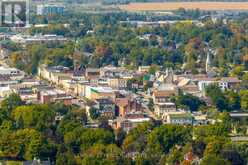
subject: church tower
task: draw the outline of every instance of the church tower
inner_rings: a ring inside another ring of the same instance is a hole
[[[166,71],[166,75],[164,79],[164,83],[171,84],[173,84],[174,80],[174,73],[172,68],[167,68]]]
[[[208,73],[211,69],[211,59],[209,51],[207,54],[206,65],[206,73]]]

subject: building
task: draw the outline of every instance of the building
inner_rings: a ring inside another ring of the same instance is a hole
[[[172,90],[165,90],[161,91],[157,90],[153,92],[153,100],[154,104],[164,103],[168,102],[172,102],[170,100],[170,97],[176,95],[176,91]]]
[[[58,101],[62,102],[66,105],[71,105],[72,103],[73,97],[67,95],[64,91],[56,89],[44,89],[46,90],[42,90],[38,91],[37,95],[38,101],[42,104],[46,104],[54,102],[60,102]]]
[[[92,80],[90,79],[96,79],[100,77],[100,69],[96,68],[86,68],[85,75],[86,79]]]
[[[170,102],[167,102],[163,103],[158,103],[154,105],[154,110],[155,114],[159,117],[162,117],[165,113],[169,112],[173,112],[177,110],[176,107],[175,103]]]
[[[163,84],[174,84],[175,80],[174,76],[175,78],[174,72],[171,68],[167,68],[165,72],[163,71],[159,71],[155,73],[158,83],[159,82]]]
[[[216,78],[202,78],[198,80],[198,86],[199,90],[203,93],[204,96],[205,94],[205,90],[207,86],[212,85],[218,84],[218,82]]]
[[[62,85],[62,86],[64,85],[60,84],[62,80],[69,79],[67,80],[71,79],[71,78],[73,74],[69,68],[68,67],[60,66],[56,66],[48,67],[44,65],[40,65],[42,66],[39,66],[38,70],[38,74],[37,74],[39,77],[47,80],[54,84],[58,85]]]
[[[24,72],[19,70],[15,68],[6,67],[0,66],[0,75],[3,76],[8,76],[11,78],[9,79],[16,80],[20,80],[24,78],[25,74]]]
[[[177,85],[181,91],[185,94],[190,94],[197,97],[202,97],[202,93],[199,89],[197,85],[193,82],[192,81],[191,79],[186,78],[182,78],[178,83]]]
[[[120,78],[109,78],[108,81],[108,86],[114,89],[123,89],[127,88],[127,83],[128,79]]]
[[[149,122],[151,119],[140,113],[135,113],[137,114],[133,113],[135,114],[130,114],[124,117],[125,118],[121,117],[120,117],[114,120],[110,121],[110,125],[115,129],[121,129],[126,132],[128,132],[139,125],[140,124],[147,122]]]
[[[37,44],[48,43],[52,43],[56,44],[59,43],[63,43],[67,41],[69,41],[64,36],[52,34],[40,35],[42,34],[32,36],[30,35],[18,35],[20,34],[12,36],[11,35],[10,40],[16,43],[23,44],[31,44],[35,43]]]
[[[37,15],[56,15],[56,14],[60,15],[64,14],[65,8],[65,6],[57,4],[39,4],[41,5],[37,5]]]
[[[155,114],[159,117],[162,117],[165,113],[169,112],[173,112],[176,111],[176,106],[174,102],[173,104],[170,100],[170,97],[176,95],[176,91],[174,90],[164,90],[162,91],[154,91],[153,94],[154,110]]]
[[[220,79],[218,84],[221,89],[223,90],[230,89],[234,89],[238,87],[240,85],[241,81],[242,80],[240,80],[236,77],[224,77]]]
[[[129,97],[124,97],[122,98],[117,98],[115,99],[115,103],[117,107],[117,111],[119,116],[122,117],[124,117],[128,115],[129,114],[135,113],[138,112],[142,112],[142,106],[137,102],[138,101]]]
[[[8,86],[0,86],[0,98],[3,98],[8,96],[13,93],[13,90]]]
[[[20,83],[19,82],[18,80],[14,80],[8,75],[1,75],[0,73],[0,85],[1,87],[8,86],[16,84]]]
[[[193,116],[189,113],[185,112],[172,112],[174,113],[169,113],[165,114],[163,118],[166,123],[169,124],[184,125],[192,125],[194,120]]]
[[[139,66],[138,71],[141,72],[149,72],[149,71],[151,67],[152,66]]]
[[[193,121],[194,125],[204,125],[208,124],[208,122],[207,115],[199,114],[194,114],[194,123]]]
[[[112,88],[108,87],[101,87],[103,86],[98,87],[90,86],[86,86],[85,92],[85,96],[87,99],[94,100],[104,98],[109,98],[113,100],[114,100],[116,96],[115,92]]]
[[[100,115],[101,116],[109,118],[114,118],[115,116],[115,109],[116,107],[114,103],[111,99],[107,99],[103,98],[104,99],[96,99],[95,102],[96,104],[94,106],[98,111]]]
[[[20,96],[22,100],[28,103],[38,103],[38,97],[36,91],[31,88],[20,88],[16,91],[15,92]]]
[[[9,57],[10,51],[8,49],[1,47],[1,43],[0,45],[0,59],[5,59]]]
[[[100,75],[101,77],[114,78],[123,77],[128,76],[129,71],[126,68],[122,67],[106,66],[101,68],[100,69]]]

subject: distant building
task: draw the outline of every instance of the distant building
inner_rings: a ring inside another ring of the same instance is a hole
[[[242,81],[240,80],[236,77],[224,77],[220,79],[219,82],[219,87],[223,90],[230,89],[234,89],[238,87]]]
[[[38,67],[38,73],[37,75],[41,78],[45,79],[55,84],[59,85],[61,81],[67,78],[67,79],[71,77],[73,73],[71,73],[70,69],[68,67],[60,66],[47,67],[46,65],[42,65]]]
[[[139,66],[138,71],[141,72],[149,72],[149,71],[151,67],[152,66]]]
[[[34,36],[28,35],[15,35],[10,37],[10,40],[16,43],[24,44],[41,43],[62,43],[67,41],[67,38],[64,37],[60,35],[51,34],[48,34],[44,35],[32,35]]]
[[[85,72],[85,77],[88,79],[96,79],[100,77],[100,69],[96,68],[87,68]]]
[[[116,89],[123,89],[127,88],[127,80],[129,79],[117,78],[109,78],[108,81],[108,85],[113,88]]]
[[[102,116],[109,118],[114,118],[115,116],[115,105],[113,101],[109,99],[96,99],[95,102],[96,103],[94,107],[97,109],[101,117]]]
[[[137,101],[137,100],[129,98],[130,97],[126,97],[124,98],[117,98],[115,99],[115,103],[117,107],[117,111],[120,117],[124,117],[128,115],[129,114],[133,113],[140,112],[142,111],[142,107],[141,106]]]
[[[125,131],[125,132],[129,132],[132,129],[136,127],[140,124],[147,122],[149,122],[151,119],[143,115],[143,114],[138,113],[136,114],[130,114],[123,118],[124,117],[120,117],[115,120],[110,121],[110,125],[115,129],[121,129]]]
[[[129,76],[129,72],[126,68],[122,67],[116,67],[109,65],[111,66],[107,66],[100,68],[100,75],[101,77],[112,78],[127,77]]]
[[[86,86],[85,93],[85,97],[88,99],[93,100],[105,98],[109,98],[113,100],[114,100],[116,96],[115,92],[112,88],[108,87],[98,87]]]
[[[2,80],[5,79],[9,78],[11,80],[20,80],[24,78],[25,74],[24,72],[19,70],[15,68],[6,67],[0,66],[0,76]]]
[[[183,113],[169,113],[164,116],[164,121],[168,124],[184,125],[186,124],[190,125],[193,124],[193,119],[194,119],[192,115],[189,113],[185,112]]]
[[[155,114],[159,117],[162,117],[165,113],[170,112],[172,112],[176,111],[176,106],[174,102],[173,104],[170,100],[170,97],[175,95],[176,93],[176,91],[172,90],[166,90],[162,91],[154,91],[153,95],[154,109]]]
[[[54,15],[58,14],[60,15],[64,14],[65,8],[65,6],[57,4],[40,4],[42,5],[37,5],[37,15]]]
[[[73,97],[67,95],[64,91],[56,89],[48,89],[44,90],[38,91],[38,94],[37,94],[39,102],[43,104],[47,104],[49,103],[61,101],[62,102],[66,105],[71,105],[72,103]]]

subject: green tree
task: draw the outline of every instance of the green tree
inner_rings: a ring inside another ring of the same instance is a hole
[[[192,140],[192,133],[191,135],[192,128],[190,127],[181,126],[171,125],[162,125],[162,126],[155,128],[149,135],[147,141],[148,144],[147,144],[149,148],[156,148],[166,153],[168,153],[171,148],[176,145],[183,145],[190,141],[191,138]]]
[[[228,102],[225,97],[223,93],[220,88],[216,85],[210,85],[206,87],[206,95],[211,98],[212,101],[218,110],[221,111],[228,110]]]
[[[1,102],[1,106],[2,110],[4,110],[8,111],[9,114],[14,108],[15,108],[19,106],[24,105],[24,103],[21,99],[19,95],[15,94],[12,94],[10,95]]]
[[[43,130],[48,128],[52,125],[55,118],[55,116],[54,112],[50,109],[48,105],[32,105],[28,106],[20,106],[13,110],[12,115],[12,116],[14,120],[20,127],[21,128],[35,128],[39,130]]]
[[[117,145],[111,144],[106,146],[102,144],[95,144],[95,145],[89,148],[86,152],[83,157],[82,164],[88,165],[95,164],[109,164],[118,165],[125,164],[125,161],[124,154],[121,149],[116,146]]]
[[[209,155],[205,157],[204,157],[201,163],[199,164],[202,165],[215,165],[220,164],[231,165],[231,163],[224,159],[219,156],[215,155]]]
[[[188,107],[190,111],[196,111],[198,110],[200,106],[204,106],[205,104],[205,102],[199,99],[199,98],[189,94],[181,94],[176,98],[176,102],[177,106],[186,106]]]
[[[43,140],[41,134],[35,130],[31,129],[23,129],[12,133],[6,134],[0,138],[0,157],[5,158],[24,159],[30,160],[36,157],[36,158],[39,157],[39,154]]]
[[[248,110],[248,90],[242,90],[240,91],[241,103],[241,108],[244,110]]]

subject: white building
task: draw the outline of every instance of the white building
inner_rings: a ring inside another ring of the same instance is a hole
[[[193,116],[189,113],[185,112],[172,112],[170,113],[166,113],[163,117],[164,121],[168,124],[184,125],[189,125],[193,124],[193,120],[194,120]]]
[[[37,5],[37,15],[49,15],[60,14],[64,14],[65,6],[58,4],[39,4],[41,5]]]
[[[9,76],[11,80],[20,80],[24,78],[25,74],[24,72],[19,70],[15,68],[6,67],[0,66],[0,75],[3,76]]]
[[[64,37],[59,35],[49,34],[45,34],[47,35],[33,35],[35,36],[27,35],[15,35],[10,37],[11,41],[15,42],[16,43],[24,44],[37,43],[52,43],[65,42],[68,40]]]

